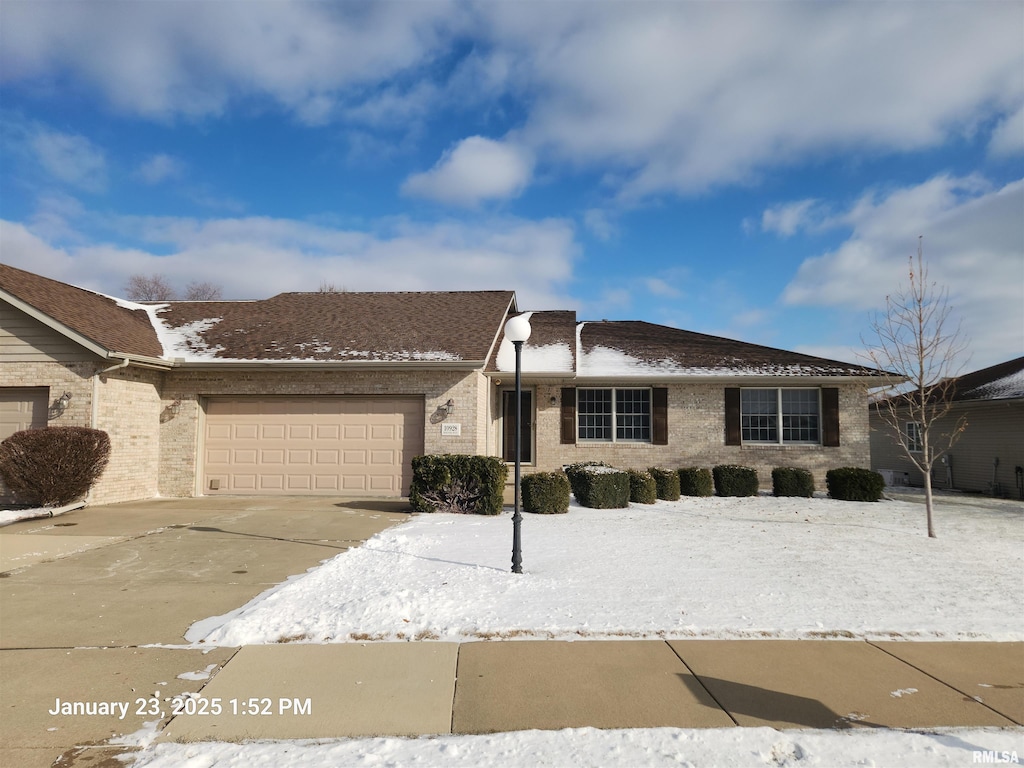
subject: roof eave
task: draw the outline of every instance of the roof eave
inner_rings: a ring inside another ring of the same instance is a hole
[[[247,360],[225,360],[189,361],[175,358],[174,367],[179,370],[355,370],[444,370],[467,371],[480,370],[486,361],[329,361],[301,360],[271,360],[267,361]]]
[[[77,332],[37,308],[33,305],[18,298],[4,289],[0,289],[0,297],[14,307],[61,335],[100,357],[110,358],[116,355],[115,350],[110,350],[92,339]]]

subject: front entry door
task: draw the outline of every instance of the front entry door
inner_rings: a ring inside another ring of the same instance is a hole
[[[503,434],[503,460],[507,462],[515,462],[515,392],[507,390],[502,392]],[[532,431],[533,405],[532,391],[523,390],[521,394],[521,412],[522,416],[521,431],[521,461],[525,463],[532,463],[532,448],[533,444]]]

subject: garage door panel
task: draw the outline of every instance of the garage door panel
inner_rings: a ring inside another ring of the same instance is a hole
[[[351,493],[394,496],[406,493],[411,481],[411,457],[423,452],[424,403],[421,398],[367,397],[339,397],[210,399],[206,404],[204,493]]]
[[[232,434],[232,429],[230,425],[224,424],[213,424],[208,427],[207,435],[208,439],[215,439],[219,440],[224,439],[230,439]]]
[[[259,463],[264,466],[269,465],[284,465],[284,451],[280,449],[264,449],[259,451]]]
[[[367,426],[362,424],[345,424],[343,427],[343,439],[347,441],[357,441],[367,439]]]
[[[311,475],[300,475],[290,474],[286,476],[286,488],[290,491],[307,491],[311,490]]]
[[[386,450],[375,450],[370,452],[370,464],[378,466],[383,465],[391,465],[395,463],[396,456],[394,451]]]
[[[333,474],[331,475],[318,475],[314,476],[314,489],[320,491],[324,491],[339,490],[340,476]]]
[[[269,491],[279,491],[284,489],[284,474],[261,474],[259,478],[259,484],[260,490]]]
[[[288,426],[288,440],[307,440],[312,439],[313,429],[311,424],[294,424]]]
[[[345,450],[343,453],[343,463],[347,466],[363,466],[367,464],[367,452],[360,450]]]
[[[317,424],[315,430],[315,436],[317,440],[338,440],[340,437],[340,424]]]
[[[286,438],[285,425],[281,424],[267,423],[260,424],[260,437],[264,440],[282,440]]]
[[[246,465],[255,466],[257,463],[258,452],[254,449],[237,449],[232,452],[232,463],[236,465]]]
[[[317,465],[325,465],[336,466],[339,464],[340,456],[340,451],[336,450],[316,450],[314,456],[314,460]]]

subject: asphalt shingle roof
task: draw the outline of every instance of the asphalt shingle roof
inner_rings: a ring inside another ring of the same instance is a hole
[[[115,299],[6,265],[0,263],[0,288],[68,328],[111,352],[157,358],[162,355],[162,348],[145,309],[133,309]]]
[[[664,373],[682,375],[771,375],[878,376],[881,372],[872,368],[670,327],[639,321],[601,321],[585,323],[580,333],[579,375],[603,375],[603,368],[618,368],[632,364],[642,373]],[[622,357],[615,361],[615,353]]]
[[[284,293],[265,300],[238,302],[172,302],[156,311],[168,357],[210,361],[225,360],[266,361],[484,361],[515,295],[510,291],[465,291],[461,292],[329,293]]]
[[[986,368],[963,375],[955,379],[953,386],[954,392],[953,399],[957,401],[986,400],[1024,399],[1024,356]]]

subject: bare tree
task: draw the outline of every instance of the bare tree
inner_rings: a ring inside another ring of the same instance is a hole
[[[187,286],[185,292],[184,299],[188,301],[216,301],[222,299],[222,288],[218,285],[208,282],[191,281]]]
[[[922,473],[924,483],[928,536],[935,538],[931,476],[934,463],[954,445],[967,425],[963,417],[945,426],[940,422],[949,414],[953,404],[955,379],[960,370],[957,359],[967,346],[959,325],[953,327],[947,289],[929,281],[923,254],[923,238],[919,238],[917,254],[908,259],[909,285],[886,297],[885,313],[874,317],[871,326],[878,343],[867,347],[865,356],[873,365],[889,374],[882,397],[875,405],[880,416],[892,430],[895,439],[911,461]]]
[[[339,289],[334,282],[321,281],[318,291],[320,293],[343,293],[347,292],[346,288],[343,286]]]
[[[176,292],[164,276],[159,274],[148,275],[136,274],[130,277],[125,287],[125,294],[128,299],[134,301],[166,301],[175,300]]]

